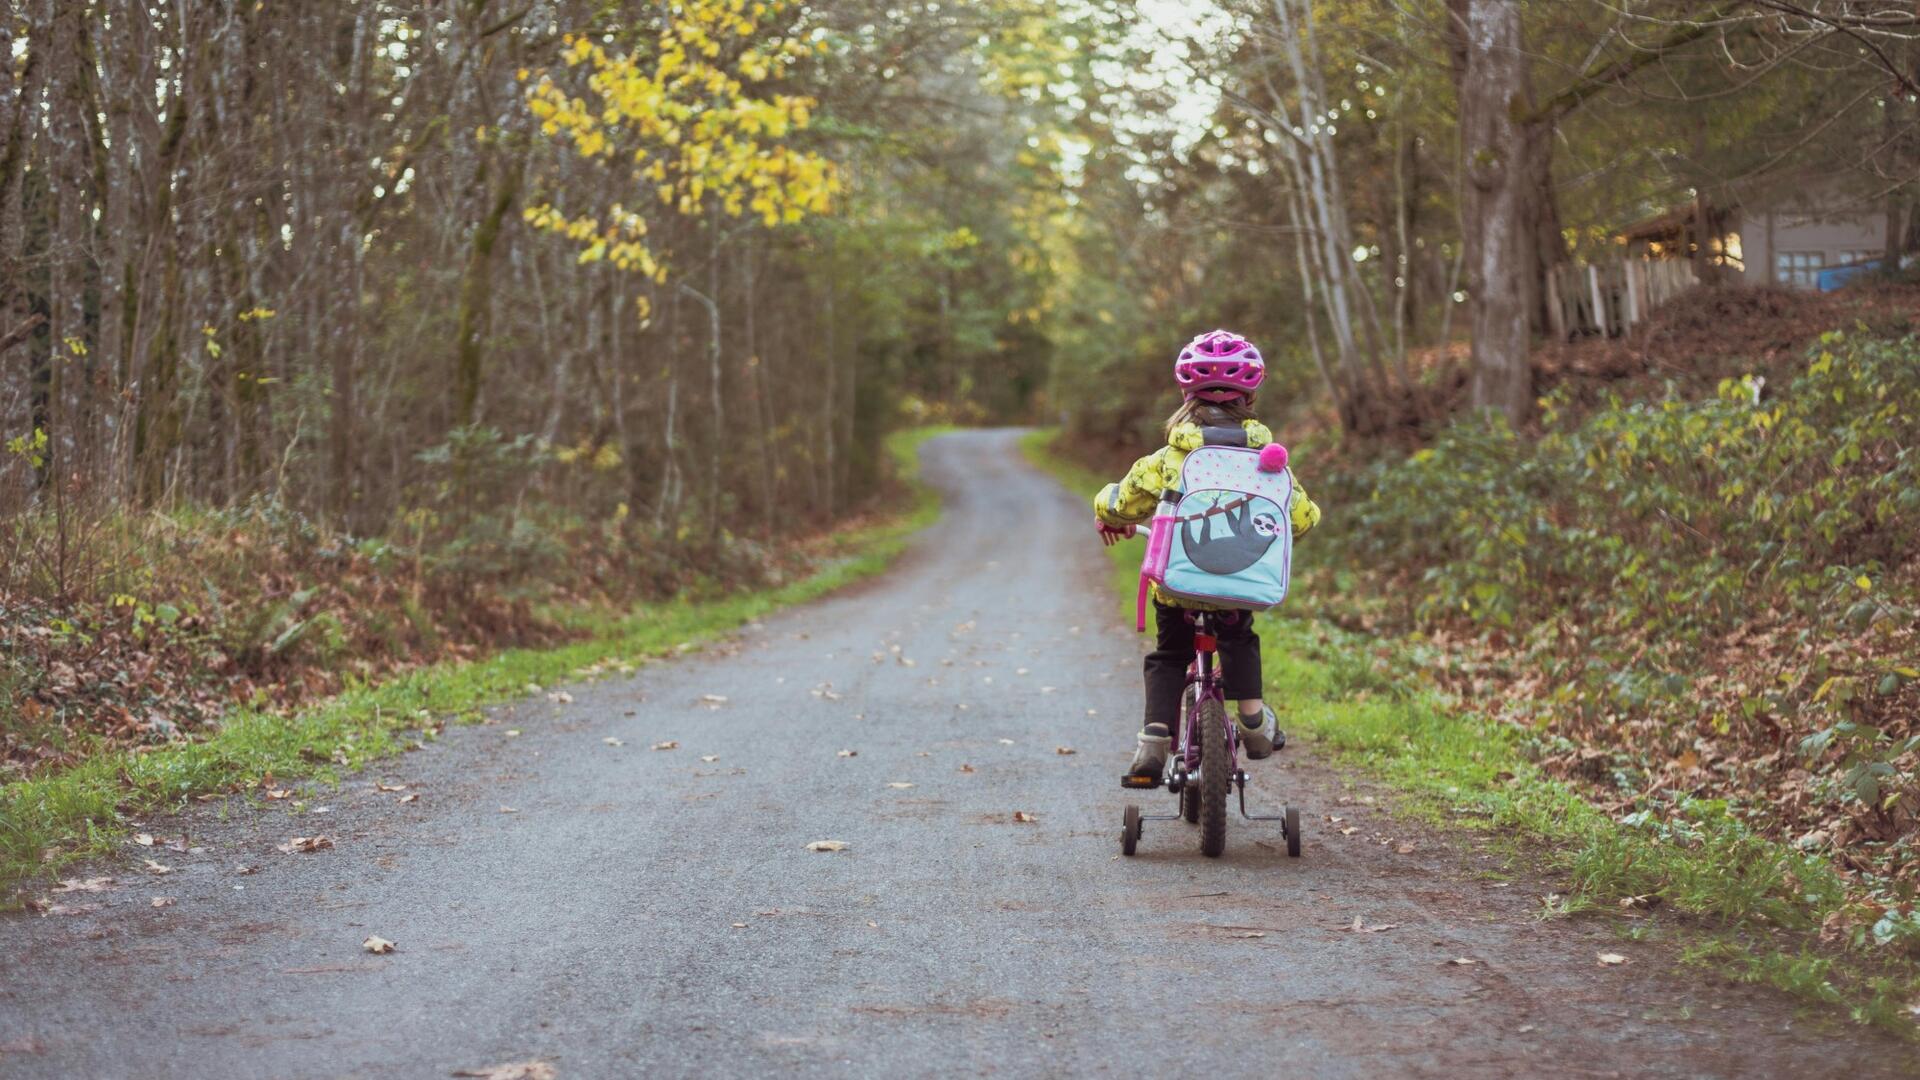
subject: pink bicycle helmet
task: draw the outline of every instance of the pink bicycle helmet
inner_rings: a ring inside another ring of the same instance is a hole
[[[1195,337],[1180,353],[1175,366],[1175,377],[1187,399],[1199,398],[1218,403],[1253,394],[1264,380],[1264,362],[1257,348],[1244,338],[1225,330],[1216,330]]]

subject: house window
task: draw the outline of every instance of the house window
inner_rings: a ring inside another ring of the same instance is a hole
[[[1816,286],[1819,271],[1826,266],[1825,252],[1778,252],[1775,256],[1775,276],[1778,283],[1794,287],[1811,289]]]
[[[1840,261],[1843,265],[1876,261],[1884,257],[1886,251],[1882,250],[1850,250],[1842,252]]]

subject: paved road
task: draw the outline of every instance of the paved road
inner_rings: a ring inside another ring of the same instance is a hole
[[[334,789],[308,794],[329,812],[294,818],[284,803],[236,804],[149,826],[207,850],[160,856],[175,872],[152,878],[132,862],[94,869],[119,880],[113,891],[61,898],[103,905],[92,914],[0,917],[0,1074],[9,1077],[429,1077],[535,1059],[563,1076],[942,1075],[1485,1076],[1912,1076],[1912,1049],[1858,1030],[1834,1031],[1760,991],[1710,986],[1604,921],[1534,919],[1547,882],[1511,873],[1461,840],[1425,833],[1388,815],[1390,796],[1342,778],[1299,747],[1254,768],[1256,795],[1271,806],[1283,794],[1308,811],[1307,857],[1287,860],[1277,830],[1235,822],[1226,859],[1204,860],[1186,825],[1150,824],[1138,859],[1117,857],[1118,787],[1138,709],[1138,640],[1120,622],[1080,503],[1023,465],[1010,432],[963,432],[927,444],[927,475],[949,495],[949,515],[885,578],[756,626],[728,645],[571,690],[570,704],[537,697]],[[273,845],[318,831],[338,839],[331,851],[282,855]],[[392,956],[362,952],[368,934],[399,943]],[[808,852],[816,839],[848,843],[837,855]],[[1627,966],[1600,968],[1597,951],[1625,953]]]

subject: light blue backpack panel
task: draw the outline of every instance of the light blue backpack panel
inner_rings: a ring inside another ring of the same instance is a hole
[[[1173,508],[1172,530],[1161,584],[1164,591],[1180,598],[1230,608],[1259,611],[1275,607],[1284,600],[1289,586],[1292,542],[1291,515],[1293,488],[1290,470],[1261,471],[1259,451],[1243,447],[1207,445],[1190,452],[1182,465],[1179,500]]]

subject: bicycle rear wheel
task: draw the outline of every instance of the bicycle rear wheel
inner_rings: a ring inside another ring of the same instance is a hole
[[[1209,857],[1219,857],[1225,850],[1228,799],[1232,767],[1227,746],[1226,717],[1223,703],[1217,699],[1207,698],[1201,702],[1198,719],[1201,748],[1201,773],[1197,800],[1202,854]]]

